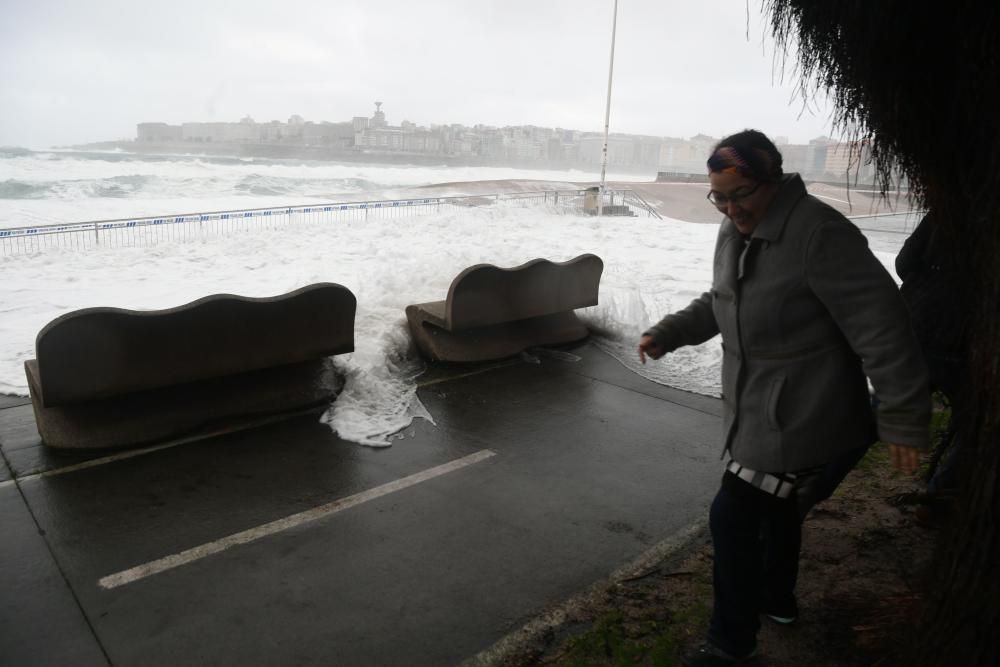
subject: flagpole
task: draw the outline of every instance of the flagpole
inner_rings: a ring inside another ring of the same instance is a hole
[[[602,160],[598,206],[598,217],[603,216],[603,198],[605,190],[605,180],[608,157],[608,147],[609,129],[610,111],[615,44],[617,13],[618,0],[614,0],[614,4],[610,58],[608,82],[606,102],[606,110],[604,130],[604,140],[602,152]]]

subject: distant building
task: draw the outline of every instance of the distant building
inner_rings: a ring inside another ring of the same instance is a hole
[[[807,160],[805,172],[812,176],[821,176],[826,173],[826,160],[828,147],[835,143],[830,138],[823,136],[809,141],[807,148]]]
[[[354,145],[355,130],[351,122],[332,123],[326,121],[317,123],[307,121],[302,127],[301,141],[306,145],[313,146],[328,146],[349,149]]]
[[[369,123],[369,127],[373,129],[378,129],[387,127],[387,124],[384,112],[381,111],[382,102],[375,101],[376,109]]]
[[[233,142],[240,143],[253,141],[257,138],[255,134],[256,126],[246,123],[236,123],[214,122],[207,123],[195,122],[181,124],[181,141],[205,143]]]
[[[824,167],[824,175],[840,179],[847,179],[852,182],[856,179],[860,181],[871,181],[874,177],[874,173],[869,146],[866,142],[835,143],[827,146]]]
[[[137,141],[142,142],[172,142],[181,141],[182,137],[181,126],[176,126],[158,122],[148,122],[137,124]]]
[[[717,140],[706,135],[698,135],[689,140],[678,138],[667,138],[662,141],[660,149],[658,171],[690,174],[694,173],[699,174],[705,173],[707,156]]]
[[[627,135],[620,135],[616,134],[608,137],[607,156],[607,165],[614,167],[626,167],[635,166],[636,159],[635,142]],[[578,145],[578,160],[581,164],[590,165],[601,165],[603,160],[604,135],[597,133],[589,133],[580,137]]]
[[[805,175],[806,174],[812,173],[812,152],[809,146],[803,145],[795,145],[788,144],[778,147],[783,159],[783,170],[790,173],[793,172]]]

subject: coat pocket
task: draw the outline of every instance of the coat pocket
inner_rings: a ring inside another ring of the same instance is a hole
[[[772,430],[781,431],[781,425],[778,416],[778,407],[781,394],[786,381],[786,377],[782,375],[774,378],[769,384],[766,397],[765,406],[767,423]]]

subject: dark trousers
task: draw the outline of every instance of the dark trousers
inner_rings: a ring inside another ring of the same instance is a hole
[[[734,656],[744,656],[755,648],[760,614],[763,609],[794,604],[794,589],[798,572],[798,562],[801,543],[801,521],[794,497],[783,499],[761,491],[727,471],[710,511],[710,524],[715,554],[713,572],[714,607],[707,637],[711,643]]]
[[[740,657],[755,649],[760,613],[767,612],[783,615],[795,615],[795,589],[801,543],[801,521],[813,505],[829,496],[867,450],[866,446],[850,452],[827,465],[787,499],[781,499],[758,489],[728,472],[724,474],[720,489],[710,509],[710,525],[714,550],[713,580],[714,606],[707,639],[714,645],[732,655]]]

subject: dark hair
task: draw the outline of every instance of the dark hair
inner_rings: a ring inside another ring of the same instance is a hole
[[[774,144],[768,137],[758,130],[747,129],[741,132],[725,137],[717,143],[707,162],[709,172],[715,172],[732,167],[745,176],[761,182],[776,182],[783,176],[782,157]]]

